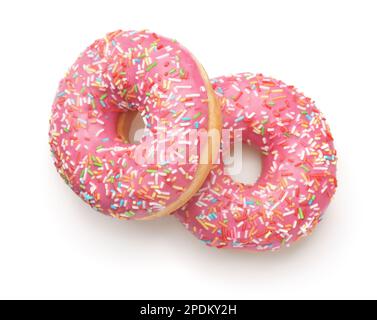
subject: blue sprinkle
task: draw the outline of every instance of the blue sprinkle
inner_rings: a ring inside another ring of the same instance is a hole
[[[195,122],[195,128],[198,129],[199,129],[199,122]]]
[[[224,93],[223,89],[220,87],[218,87],[216,91],[222,94]]]
[[[235,120],[236,123],[241,122],[243,120],[244,120],[245,117],[243,116],[241,116]]]
[[[85,199],[85,200],[89,201],[93,199],[93,197],[88,194],[86,194],[84,195]]]

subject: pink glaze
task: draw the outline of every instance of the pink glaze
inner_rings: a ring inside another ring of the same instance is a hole
[[[171,132],[208,128],[208,96],[197,64],[192,55],[178,43],[150,32],[127,32],[119,31],[110,34],[91,45],[78,59],[61,82],[52,110],[50,133],[50,145],[58,171],[72,189],[91,206],[101,212],[118,218],[131,219],[145,218],[163,209],[177,200],[187,186],[192,183],[198,167],[197,162],[184,165],[171,162],[141,166],[135,162],[135,145],[123,143],[117,136],[116,125],[119,113],[129,110],[139,110],[148,129],[155,131],[157,127],[167,127],[167,138]]]
[[[258,147],[263,155],[263,171],[256,185],[250,186],[235,182],[225,174],[223,165],[217,165],[198,194],[183,208],[176,215],[194,235],[210,246],[221,248],[237,248],[258,251],[275,250],[284,245],[289,245],[309,233],[316,227],[335,192],[337,184],[336,175],[336,155],[331,134],[323,116],[311,100],[300,93],[293,87],[276,80],[259,75],[242,74],[213,80],[213,86],[222,103],[224,129],[244,129],[242,141]]]

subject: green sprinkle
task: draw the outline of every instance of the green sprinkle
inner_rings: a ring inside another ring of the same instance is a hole
[[[107,98],[108,94],[105,94],[101,96],[100,99],[101,100],[103,100]]]
[[[195,120],[201,116],[202,114],[202,112],[197,113],[196,115],[194,115],[193,119]]]
[[[151,169],[147,170],[147,173],[157,173],[157,170],[154,170]]]
[[[309,203],[310,207],[316,199],[316,197],[317,196],[313,195],[310,200]]]
[[[136,214],[134,212],[130,211],[125,213],[124,212],[124,216],[129,217],[134,217]]]
[[[151,64],[146,68],[147,73],[148,72],[150,71],[157,66],[158,64],[159,63],[155,62]]]
[[[298,209],[299,213],[298,211],[299,215],[299,219],[303,220],[305,218],[304,213],[302,209],[303,208],[300,208]]]

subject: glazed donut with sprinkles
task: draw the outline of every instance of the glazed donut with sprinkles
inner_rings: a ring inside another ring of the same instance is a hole
[[[217,130],[221,128],[220,108],[208,78],[203,68],[188,50],[175,41],[160,36],[148,31],[118,31],[109,34],[103,39],[98,40],[81,54],[61,83],[53,106],[50,124],[50,145],[57,170],[71,188],[86,202],[95,209],[108,215],[122,219],[150,219],[170,214],[185,204],[199,189],[210,172],[212,160],[207,163],[191,161],[184,165],[173,162],[140,165],[135,158],[136,145],[128,142],[119,134],[120,128],[130,123],[136,112],[140,113],[148,129],[152,131],[163,125],[167,131],[167,146],[176,132],[193,129]],[[212,145],[215,150],[220,148]],[[208,151],[209,157],[213,153]]]
[[[311,233],[320,221],[337,188],[336,169],[337,155],[329,128],[324,117],[316,107],[313,101],[302,94],[293,87],[287,85],[280,81],[260,75],[255,76],[247,73],[228,77],[223,77],[213,80],[213,86],[222,104],[224,127],[232,130],[243,129],[243,142],[258,147],[263,156],[261,176],[255,185],[247,185],[233,181],[225,172],[223,164],[217,165],[213,170],[198,194],[185,206],[176,215],[190,231],[207,245],[220,248],[233,248],[254,251],[276,250],[283,246],[288,246],[299,239]]]

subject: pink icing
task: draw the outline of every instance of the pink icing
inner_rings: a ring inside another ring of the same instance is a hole
[[[191,232],[209,246],[246,249],[254,251],[274,250],[291,243],[310,233],[317,225],[335,192],[337,184],[336,175],[336,155],[331,134],[323,116],[311,100],[300,93],[293,87],[276,80],[259,75],[242,74],[213,80],[213,86],[218,96],[222,101],[223,127],[227,129],[244,129],[243,141],[258,147],[263,155],[263,167],[261,175],[257,183],[251,186],[235,182],[225,174],[223,165],[217,165],[198,194],[184,207],[176,215]]]
[[[153,131],[159,126],[167,127],[167,133],[192,129],[208,129],[208,96],[199,69],[193,56],[178,43],[150,32],[129,32],[117,31],[95,42],[77,60],[61,83],[53,106],[50,130],[50,145],[58,171],[72,189],[92,207],[106,214],[125,219],[137,219],[147,217],[173,203],[193,181],[198,165],[194,163],[179,165],[173,161],[164,163],[141,166],[135,162],[135,145],[123,143],[117,136],[116,125],[119,114],[128,110],[139,110],[147,127]]]

